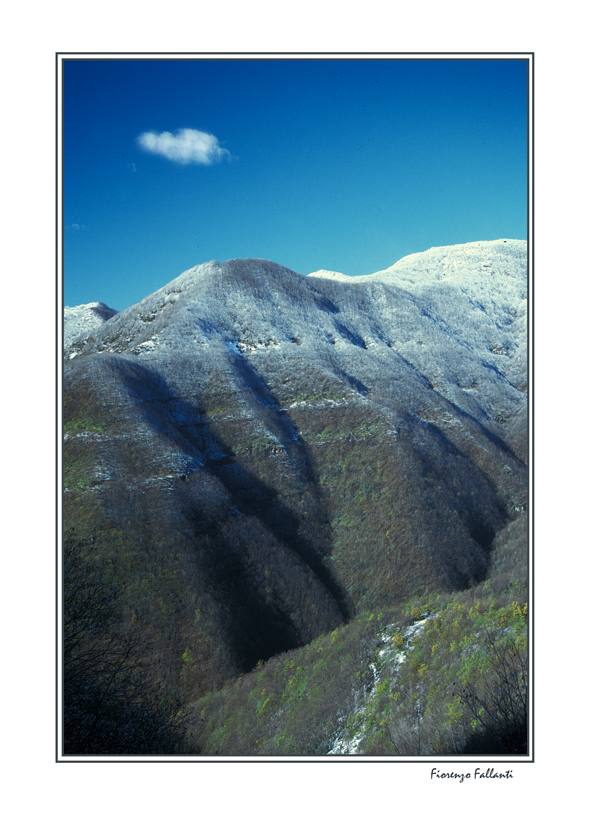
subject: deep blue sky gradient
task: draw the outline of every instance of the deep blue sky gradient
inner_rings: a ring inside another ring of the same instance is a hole
[[[215,258],[258,257],[270,259],[305,274],[324,268],[348,274],[367,274],[386,268],[405,255],[432,247],[481,240],[527,237],[527,61],[515,59],[228,59],[64,60],[63,92],[64,302],[69,306],[100,300],[119,311],[147,295],[192,266]],[[233,159],[210,165],[180,165],[141,149],[136,138],[145,131],[174,131],[187,127],[214,134]]]

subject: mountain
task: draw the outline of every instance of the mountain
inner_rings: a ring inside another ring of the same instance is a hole
[[[64,546],[121,591],[122,628],[153,644],[150,673],[168,695],[191,702],[286,652],[304,648],[329,632],[355,628],[364,615],[401,605],[415,597],[469,591],[490,581],[503,550],[527,561],[528,448],[527,341],[527,244],[521,240],[501,240],[438,248],[410,256],[373,275],[350,277],[324,270],[305,276],[263,259],[214,261],[191,268],[162,288],[118,314],[99,303],[66,310],[64,337]]]
[[[74,307],[65,307],[64,312],[64,347],[68,348],[78,339],[86,339],[90,336],[92,332],[100,328],[104,323],[118,312],[99,302]]]

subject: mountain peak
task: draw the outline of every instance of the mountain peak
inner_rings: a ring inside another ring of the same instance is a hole
[[[67,347],[81,338],[87,337],[94,332],[100,329],[104,324],[107,321],[117,314],[117,311],[100,302],[95,302],[72,307],[64,307],[64,346]]]

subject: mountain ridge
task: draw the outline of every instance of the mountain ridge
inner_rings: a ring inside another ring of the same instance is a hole
[[[213,357],[238,353],[248,356],[277,353],[299,365],[306,355],[333,375],[353,364],[356,373],[347,382],[363,383],[361,351],[370,351],[377,363],[386,366],[394,355],[406,365],[422,373],[429,385],[478,419],[496,413],[495,418],[503,420],[514,410],[518,392],[525,393],[527,370],[527,270],[525,241],[508,243],[519,262],[500,272],[492,269],[491,252],[496,256],[507,241],[445,247],[412,256],[375,275],[336,281],[312,275],[305,277],[273,262],[250,259],[207,263],[191,268],[165,286],[98,326],[91,341],[80,338],[65,350],[72,357],[95,350],[101,353],[132,353],[145,359],[168,353],[183,354],[196,347],[206,347]],[[456,273],[443,280],[432,277],[455,267]],[[400,268],[404,274],[405,289],[398,286]],[[458,254],[464,264],[458,274]],[[415,269],[417,281],[408,273]]]
[[[73,341],[64,346],[64,515],[68,536],[96,568],[105,568],[124,594],[124,621],[155,645],[157,681],[193,700],[278,654],[298,648],[364,614],[430,591],[465,591],[486,581],[496,557],[495,541],[514,540],[527,549],[523,518],[528,506],[527,355],[527,244],[505,240],[431,249],[402,260],[382,272],[345,281],[322,272],[304,276],[268,260],[241,259],[197,265],[120,313],[95,312],[96,303],[75,312]]]
[[[212,260],[190,268],[151,294],[120,312],[116,312],[101,303],[93,303],[65,309],[67,317],[78,309],[95,310],[99,307],[110,312],[109,317],[126,313],[145,303],[162,298],[162,306],[174,300],[174,296],[203,283],[207,277],[223,276],[239,269],[242,275],[246,269],[250,274],[247,282],[254,282],[253,272],[258,272],[261,280],[268,274],[303,280],[319,279],[360,285],[384,282],[392,285],[404,283],[405,287],[416,288],[442,279],[447,273],[444,269],[457,273],[458,257],[462,255],[473,267],[477,262],[485,269],[490,268],[488,252],[519,248],[521,256],[526,255],[526,241],[503,240],[437,247],[407,256],[384,270],[365,275],[346,275],[333,271],[320,270],[305,276],[286,267],[268,260],[256,258],[232,259],[222,263]],[[453,257],[451,264],[448,255]]]

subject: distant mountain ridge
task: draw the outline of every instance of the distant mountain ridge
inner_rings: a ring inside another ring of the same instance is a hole
[[[94,331],[101,327],[104,323],[118,312],[99,302],[95,302],[74,307],[64,307],[64,348],[68,348],[72,343],[81,338],[86,338]]]
[[[306,277],[270,261],[255,259],[212,261],[192,268],[119,314],[97,303],[66,312],[64,376],[64,426],[65,517],[72,537],[89,542],[125,588],[127,615],[159,649],[160,672],[175,689],[188,680],[187,653],[192,654],[191,692],[197,696],[278,653],[295,648],[369,610],[398,602],[425,590],[462,590],[486,580],[498,536],[512,534],[526,545],[528,433],[527,416],[528,262],[526,241],[502,240],[431,249],[408,257],[373,275],[350,277],[322,270]]]

